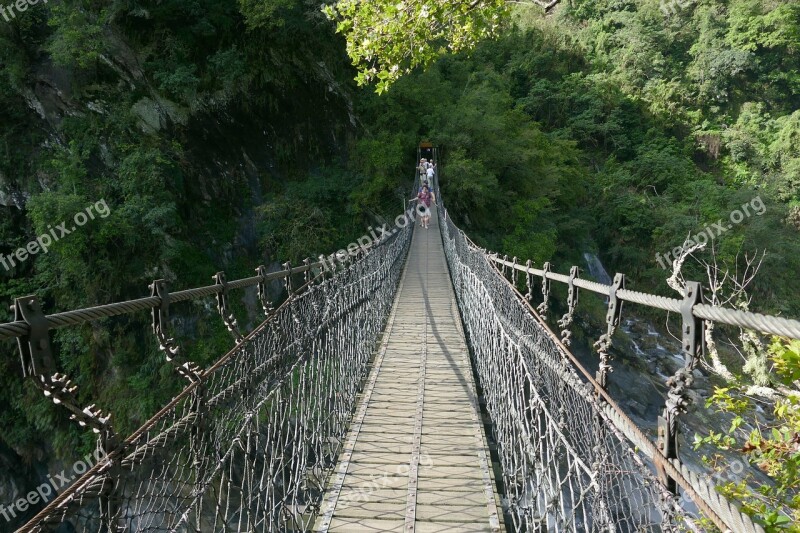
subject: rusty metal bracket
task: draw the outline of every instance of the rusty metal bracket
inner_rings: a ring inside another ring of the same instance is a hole
[[[153,331],[159,344],[159,349],[164,352],[166,361],[170,363],[180,375],[192,382],[200,381],[201,368],[192,362],[186,362],[182,364],[177,360],[181,348],[173,337],[168,336],[170,296],[166,280],[160,279],[154,281],[150,286],[152,296],[158,296],[161,300],[160,306],[152,308],[152,325]]]
[[[49,376],[55,373],[56,369],[49,337],[49,327],[47,319],[42,310],[41,305],[37,297],[33,295],[16,299],[13,308],[16,321],[23,321],[27,323],[29,329],[28,334],[18,339],[23,377]]]
[[[170,297],[167,285],[164,279],[155,280],[150,286],[151,290],[151,296],[159,297],[161,300],[160,306],[152,308],[152,323],[153,331],[156,336],[159,343],[159,347],[165,354],[167,361],[171,361],[180,352],[180,347],[175,343],[175,339],[168,336],[166,332],[168,326]]]
[[[578,303],[579,297],[579,290],[574,283],[575,279],[579,278],[580,270],[578,266],[571,266],[568,284],[568,299],[567,297],[568,310],[558,322],[559,327],[562,328],[561,335],[561,341],[566,346],[570,346],[572,333],[569,329],[574,319],[574,313]]]
[[[267,296],[267,268],[263,265],[261,265],[256,268],[256,272],[259,278],[258,287],[258,298],[264,311],[265,315],[269,316],[275,309],[272,303]]]
[[[547,276],[551,271],[551,262],[545,262],[543,266],[543,275],[541,293],[542,291],[543,301],[537,308],[537,312],[544,318],[546,318],[548,307],[551,283]]]
[[[678,456],[678,432],[670,430],[670,421],[664,416],[658,416],[658,432],[657,445],[662,454],[668,459],[676,459]],[[678,486],[676,481],[667,474],[662,464],[656,462],[657,477],[671,494],[678,495]]]
[[[72,413],[70,419],[75,421],[82,427],[90,427],[95,433],[103,435],[110,446],[115,446],[118,440],[112,426],[110,414],[104,413],[94,405],[81,409],[76,395],[77,387],[66,375],[57,372],[49,337],[49,327],[47,319],[36,296],[28,296],[14,300],[15,319],[26,322],[29,328],[28,334],[18,339],[23,373],[23,377],[31,377],[34,384],[42,391],[44,395],[57,405],[61,405]]]
[[[234,315],[229,308],[229,302],[228,298],[229,292],[228,286],[224,272],[218,272],[213,278],[216,285],[221,286],[221,290],[217,294],[217,308],[228,331],[232,333],[237,343],[241,342],[244,338],[239,329],[238,323]]]
[[[617,294],[618,290],[625,288],[625,275],[617,273],[614,278],[609,294],[608,301],[608,308],[606,318],[607,326],[607,330],[594,345],[598,352],[600,359],[600,363],[596,378],[603,389],[607,389],[607,380],[608,376],[613,370],[610,364],[611,358],[609,351],[612,345],[612,337],[620,322],[622,307],[622,303]]]
[[[684,366],[665,382],[669,388],[663,414],[659,417],[658,432],[658,447],[668,459],[678,458],[678,443],[679,429],[677,421],[679,415],[686,412],[690,402],[688,391],[694,379],[692,373],[704,351],[704,324],[703,320],[694,316],[693,311],[694,306],[703,302],[702,287],[699,282],[686,282],[684,289],[684,298],[681,304],[682,328],[682,352],[684,356]],[[677,482],[666,475],[663,469],[659,469],[659,478],[673,494],[677,494]]]
[[[682,349],[685,359],[686,366],[690,366],[693,369],[696,365],[698,358],[703,356],[704,350],[704,321],[694,316],[693,311],[693,307],[703,301],[702,287],[700,283],[696,282],[686,282],[684,298],[681,305],[682,327]]]

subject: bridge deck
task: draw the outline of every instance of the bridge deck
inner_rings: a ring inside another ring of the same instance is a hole
[[[429,229],[415,228],[410,254],[384,336],[363,394],[339,464],[331,478],[316,526],[316,531],[361,532],[500,532],[502,515],[496,491],[465,340],[445,259],[437,220],[434,215]]]

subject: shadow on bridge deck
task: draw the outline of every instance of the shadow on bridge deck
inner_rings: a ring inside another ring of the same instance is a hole
[[[330,480],[315,531],[364,532],[501,532],[502,510],[493,477],[467,348],[445,259],[437,217],[433,215],[429,230],[416,227],[409,257],[380,348],[363,394],[340,461]]]

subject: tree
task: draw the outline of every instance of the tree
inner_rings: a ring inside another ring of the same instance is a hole
[[[359,71],[356,79],[360,86],[376,82],[376,91],[381,93],[404,74],[410,73],[417,66],[427,66],[446,53],[472,49],[482,40],[496,37],[510,19],[511,7],[507,0],[435,0],[429,1],[407,0],[341,0],[323,9],[329,18],[337,22],[337,32],[345,34],[348,54]],[[560,0],[528,0],[533,4],[548,10],[554,7]]]

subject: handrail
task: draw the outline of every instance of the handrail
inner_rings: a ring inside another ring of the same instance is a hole
[[[160,307],[163,299],[155,295],[136,299],[67,311],[45,316],[48,330],[84,324],[95,320],[149,310]],[[261,276],[255,276],[227,282],[227,290],[233,290],[253,287],[265,282],[284,279],[291,275],[296,275],[315,269],[327,269],[327,264],[320,261],[307,263],[290,269],[277,271]],[[200,299],[219,294],[226,290],[222,284],[215,284],[201,287],[192,288],[170,293],[169,298],[169,304]],[[0,324],[0,340],[24,337],[30,333],[30,326],[25,320],[18,320]],[[372,243],[360,248],[359,255],[376,244]]]
[[[692,307],[693,316],[700,319],[757,330],[762,332],[786,337],[794,339],[800,339],[800,321],[797,320],[699,303]],[[619,299],[649,307],[677,313],[681,312],[682,300],[624,289],[619,289],[616,293]],[[493,253],[487,253],[487,257],[497,264],[512,268],[518,271],[565,284],[569,284],[569,276],[533,268],[506,260]],[[572,281],[576,286],[604,296],[609,296],[612,286],[577,278]]]
[[[56,329],[85,323],[104,318],[158,308],[163,300],[157,296],[136,299],[46,315],[48,329]],[[289,275],[293,275],[311,270],[315,268],[325,268],[323,262],[315,262],[292,268],[271,273],[263,277],[257,276],[236,280],[228,282],[228,289],[241,289],[256,286],[262,282],[284,279]],[[169,302],[173,303],[194,300],[218,294],[224,290],[222,285],[217,284],[174,292],[170,293]],[[31,331],[27,322],[20,320],[7,323],[0,324],[0,339],[23,337]]]

